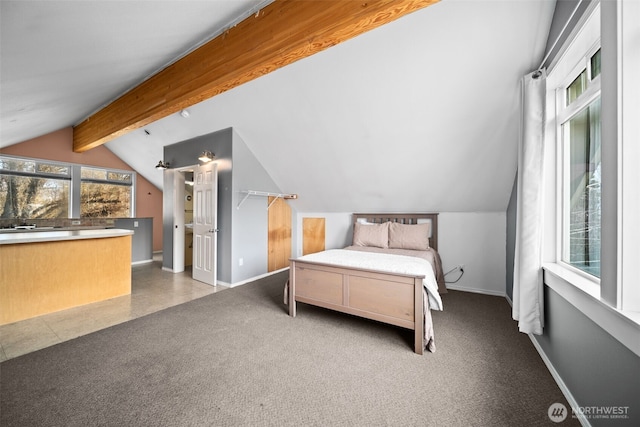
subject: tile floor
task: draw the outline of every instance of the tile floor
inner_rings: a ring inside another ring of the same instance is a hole
[[[213,287],[192,279],[190,268],[184,272],[176,274],[162,270],[162,261],[161,254],[156,254],[152,263],[132,267],[132,294],[61,311],[18,322],[0,326],[0,362],[102,329],[210,294],[227,288],[222,286]]]

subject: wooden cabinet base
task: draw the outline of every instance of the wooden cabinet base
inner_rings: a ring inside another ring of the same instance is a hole
[[[0,325],[6,324],[53,312],[107,299],[131,294],[131,235],[118,237],[42,242],[0,245]]]

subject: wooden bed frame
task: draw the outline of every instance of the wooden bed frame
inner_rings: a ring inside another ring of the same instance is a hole
[[[414,330],[414,352],[422,355],[424,348],[423,301],[423,276],[415,276],[331,265],[295,259],[290,259],[289,298],[289,316],[296,317],[296,302],[301,302],[334,310]],[[388,221],[410,224],[418,224],[418,219],[431,221],[430,247],[437,250],[437,213],[417,214],[353,214],[354,225],[359,219],[365,219],[369,222],[381,223]]]

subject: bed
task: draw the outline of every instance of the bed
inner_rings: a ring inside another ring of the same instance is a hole
[[[414,331],[414,352],[421,355],[425,350],[436,351],[430,310],[443,310],[440,294],[446,292],[438,248],[437,213],[415,214],[386,214],[353,214],[353,240],[351,245],[343,249],[334,249],[304,256],[290,260],[289,280],[285,289],[285,301],[289,307],[289,316],[296,317],[297,301],[409,329]]]

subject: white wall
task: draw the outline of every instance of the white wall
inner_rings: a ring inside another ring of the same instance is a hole
[[[484,212],[482,213],[439,213],[439,252],[441,256],[445,273],[459,264],[464,264],[465,274],[456,284],[447,284],[447,288],[496,295],[504,296],[506,291],[506,268],[505,264],[506,252],[506,212]],[[454,272],[445,278],[448,282],[458,277],[458,273]]]
[[[445,212],[439,214],[439,250],[445,272],[463,263],[465,272],[461,279],[455,284],[447,284],[447,288],[501,296],[505,296],[506,218],[506,212],[461,213]],[[316,217],[325,218],[326,249],[341,248],[350,245],[352,234],[351,213],[342,213],[294,212],[292,251],[294,256],[300,256],[302,252],[302,219],[306,217]],[[452,272],[446,279],[451,281],[458,277],[458,272]]]
[[[246,199],[238,210],[237,206],[246,196],[242,191],[253,190],[269,192],[280,192],[267,172],[249,149],[237,132],[233,129],[233,155],[232,210],[233,224],[231,252],[231,286],[266,273],[268,269],[268,199],[263,196],[252,196]]]

